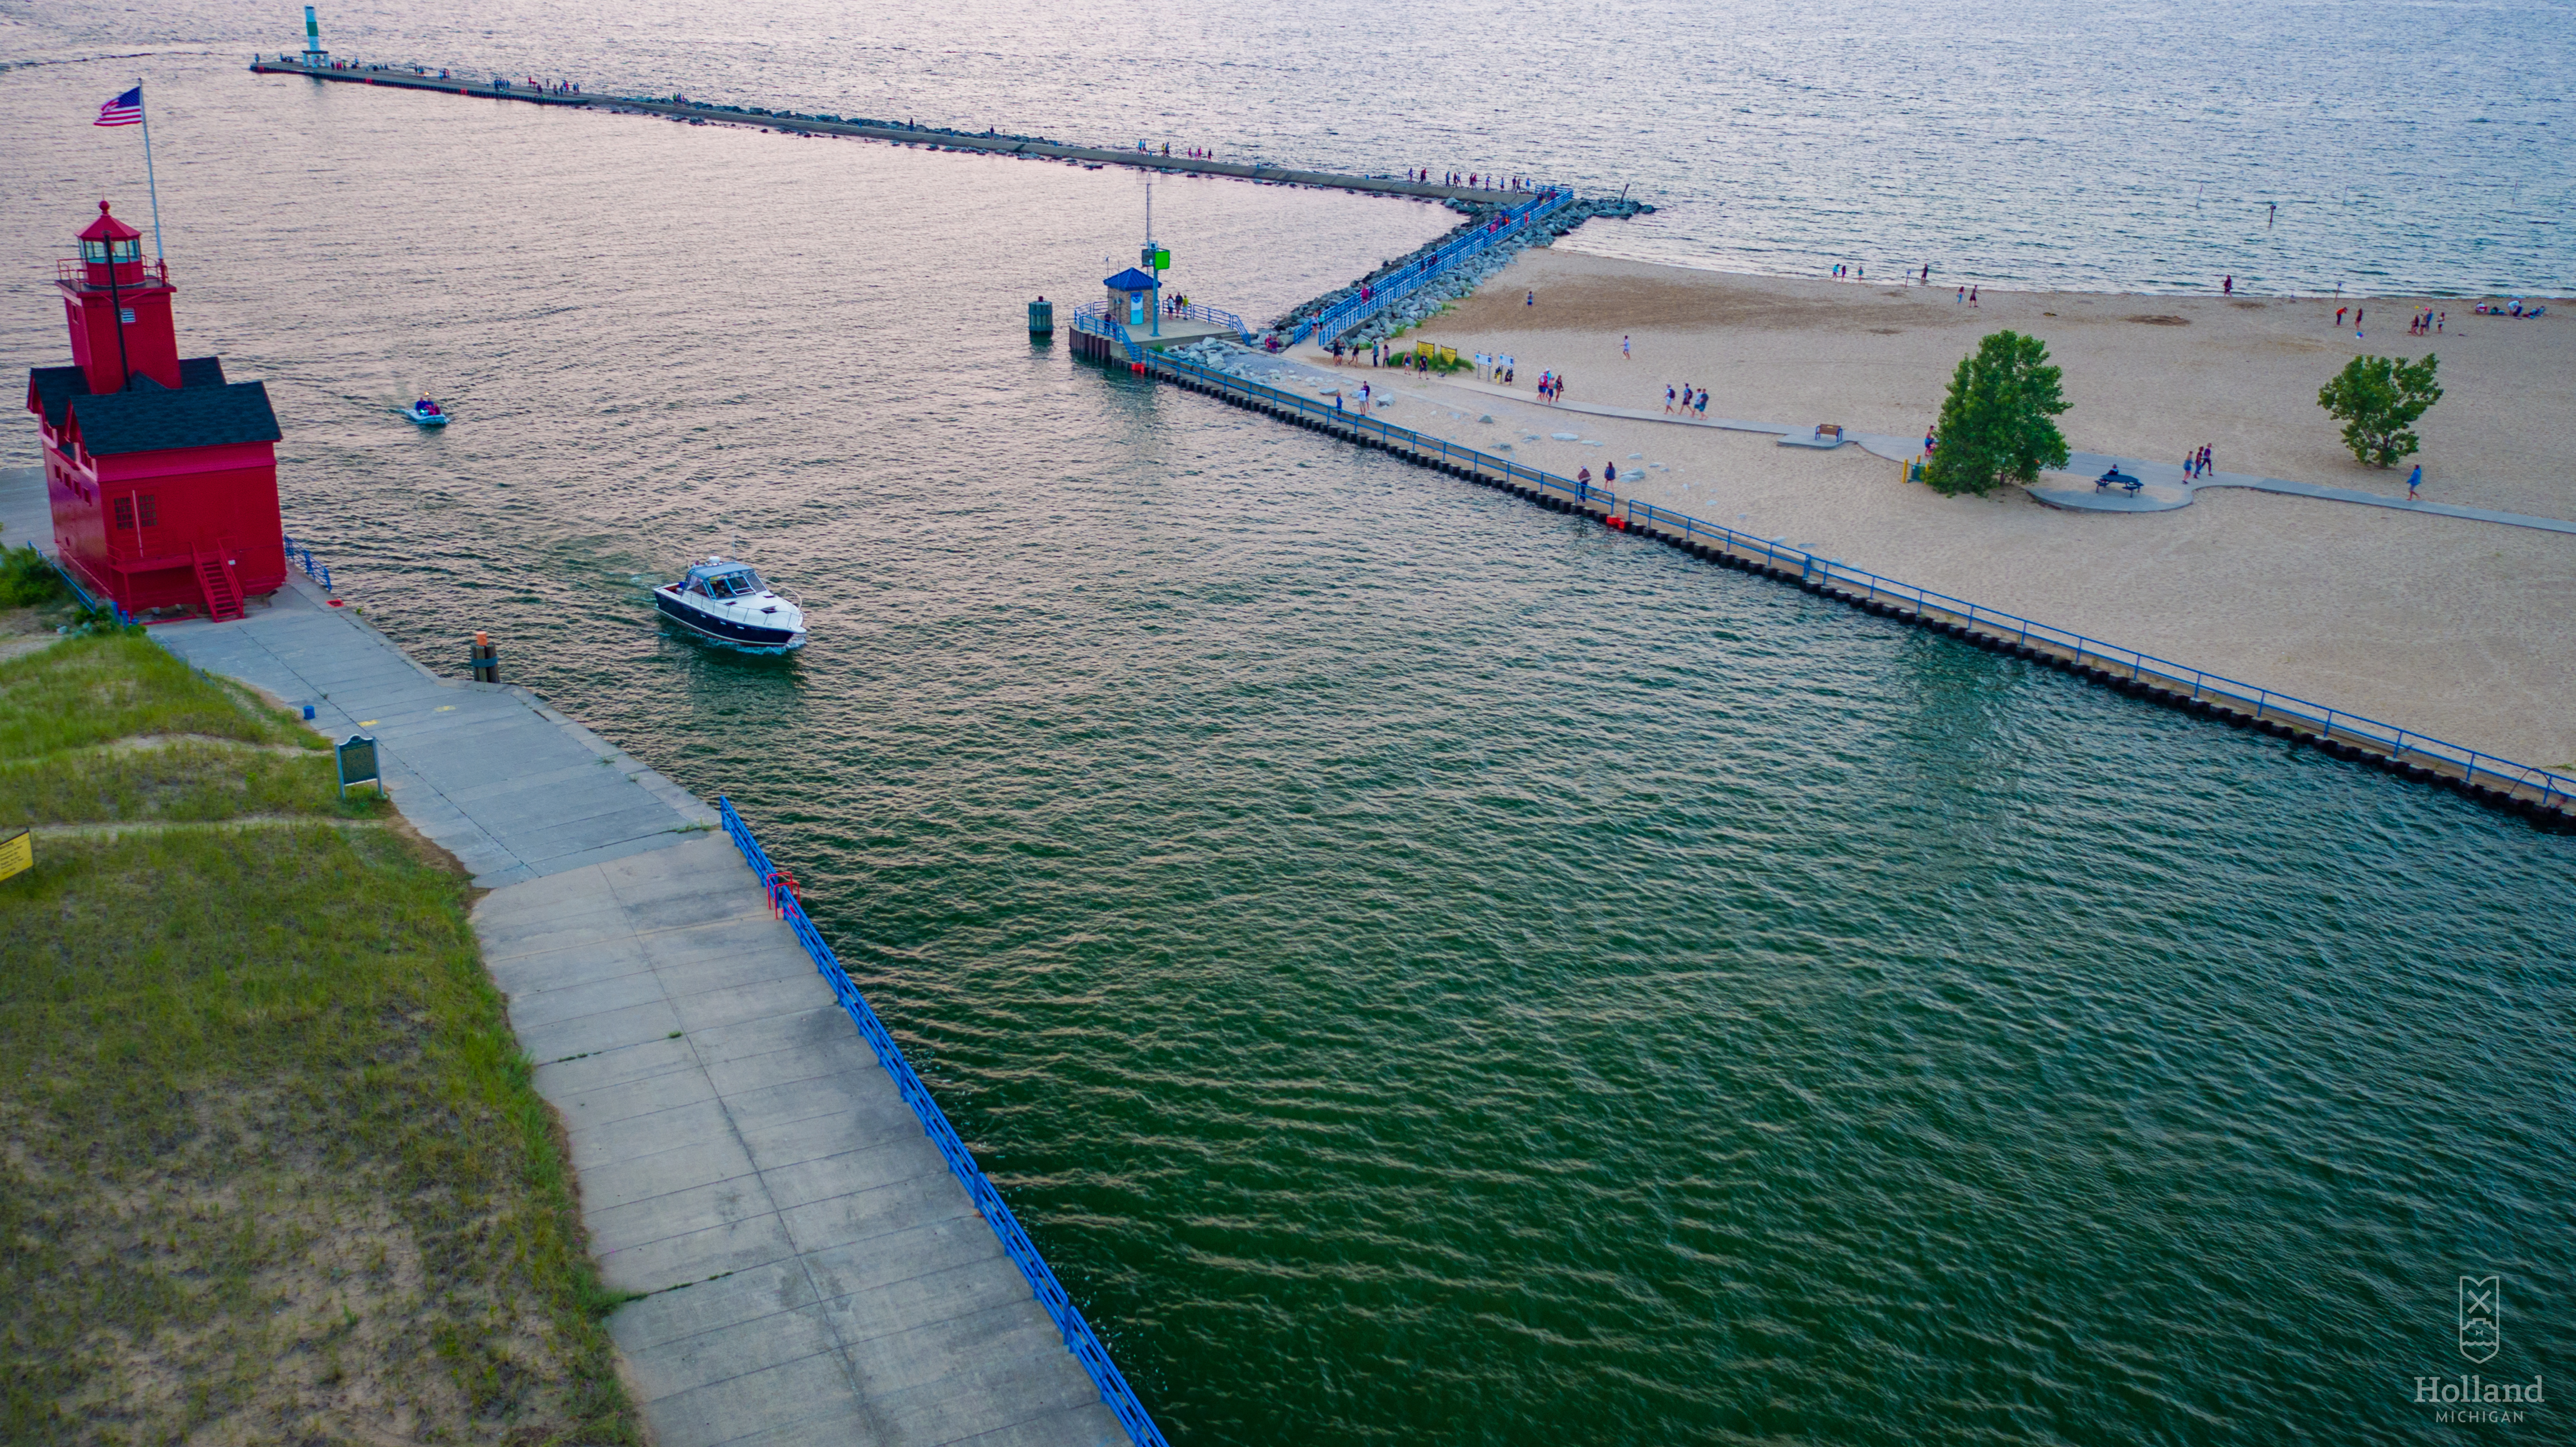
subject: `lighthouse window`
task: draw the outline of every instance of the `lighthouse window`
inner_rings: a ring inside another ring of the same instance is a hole
[[[141,525],[145,527],[157,527],[157,504],[155,495],[141,495],[138,500]]]
[[[134,525],[133,498],[121,496],[114,500],[113,506],[115,526],[120,529],[131,529]]]

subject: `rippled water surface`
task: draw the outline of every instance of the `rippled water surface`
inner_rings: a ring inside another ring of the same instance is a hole
[[[499,637],[507,670],[699,792],[728,792],[805,881],[818,915],[1177,1443],[2432,1441],[2457,1433],[2411,1399],[2417,1375],[2565,1376],[2576,1364],[2569,1258],[2576,894],[2568,840],[2387,777],[2155,710],[1218,406],[1079,367],[1018,334],[1028,293],[1083,290],[1133,234],[1137,177],[243,77],[228,59],[180,69],[162,92],[178,145],[162,176],[184,334],[278,398],[289,527],[328,556],[368,615],[451,674],[474,627]],[[12,367],[60,358],[48,259],[99,192],[98,67],[40,66],[1,76],[0,347]],[[1283,306],[1441,229],[1442,213],[1412,204],[1199,181],[1156,187],[1177,250],[1253,309]],[[638,578],[714,548],[744,551],[812,603],[813,646],[788,662],[714,655],[658,631]],[[2505,1350],[2481,1368],[2455,1346],[2458,1276],[2506,1278]],[[392,417],[416,387],[436,391],[460,420],[428,437]],[[2498,1435],[2564,1441],[2558,1406]]]
[[[1626,188],[1666,209],[1626,226],[1589,228],[1577,248],[1726,269],[1813,276],[1834,262],[2012,286],[2129,290],[2214,288],[2223,273],[2258,291],[2576,292],[2576,111],[2576,1],[2038,0],[2010,5],[1954,0],[1743,0],[1676,6],[1582,0],[1536,7],[1447,0],[1281,4],[1228,0],[1153,9],[1083,0],[1037,6],[906,1],[855,8],[830,1],[412,4],[351,0],[325,6],[325,41],[343,56],[582,80],[590,91],[661,94],[1109,143],[1198,144],[1230,157],[1393,174],[1407,167],[1545,177],[1597,192]],[[31,23],[0,31],[0,60],[193,47],[230,58],[300,46],[296,6],[181,0],[146,6],[0,3]]]

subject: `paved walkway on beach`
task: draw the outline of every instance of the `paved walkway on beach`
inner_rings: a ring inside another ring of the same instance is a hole
[[[1128,1440],[1031,1290],[863,1041],[707,806],[523,689],[440,679],[296,574],[288,588],[238,621],[157,625],[149,634],[183,659],[315,710],[326,735],[374,734],[390,793],[406,819],[465,863],[491,892],[475,905],[473,925],[539,1089],[563,1116],[585,1221],[609,1285],[646,1295],[608,1318],[660,1447],[750,1443],[1116,1447]],[[0,542],[52,546],[40,469],[0,470]]]
[[[2129,512],[2163,511],[2188,505],[2191,495],[2212,488],[2239,488],[2576,535],[2576,521],[2380,495],[2365,491],[2248,474],[2220,472],[2187,482],[2178,464],[2075,451],[2065,473],[2047,475],[2034,493],[2054,505],[2082,510]],[[1409,385],[1435,384],[1501,397],[1544,409],[1671,425],[1803,437],[1813,428],[1728,418],[1688,419],[1577,401],[1548,404],[1509,388],[1470,379],[1426,377],[1399,371]],[[1850,432],[1848,441],[1887,460],[1910,462],[1921,455],[1921,438]],[[2090,480],[2115,465],[2166,496],[2135,499],[2094,489]]]

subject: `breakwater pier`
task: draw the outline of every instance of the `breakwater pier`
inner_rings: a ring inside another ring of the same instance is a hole
[[[1525,196],[1530,188],[1452,184],[1159,153],[1142,149],[1089,146],[1036,137],[921,126],[906,122],[799,113],[670,97],[591,95],[496,77],[477,80],[415,67],[308,62],[292,56],[255,57],[249,68],[253,73],[552,106],[659,116],[682,120],[753,125],[790,133],[845,136],[943,149],[1127,167],[1170,174],[1188,174],[1446,201],[1478,206],[1506,204]]]
[[[1117,321],[1078,312],[1074,326],[1098,337],[1092,353],[1151,381],[1169,384],[1521,498],[1550,511],[1586,517],[1621,533],[1670,546],[1709,563],[1779,581],[1870,613],[2075,675],[2120,693],[2383,769],[2552,827],[2576,827],[2576,775],[2507,760],[2393,725],[1906,583],[1517,462],[1132,342]]]

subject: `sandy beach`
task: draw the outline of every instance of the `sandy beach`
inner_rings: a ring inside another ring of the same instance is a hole
[[[2339,300],[1983,292],[1971,308],[1935,273],[1931,286],[1745,277],[1533,249],[1454,309],[1407,336],[1516,359],[1514,394],[1380,370],[1369,378],[1397,399],[1384,417],[1565,474],[1617,464],[1622,492],[1895,577],[2535,765],[2576,767],[2576,535],[2224,488],[2174,512],[2128,515],[2060,511],[2010,487],[1986,499],[1941,497],[1854,445],[1827,454],[1781,447],[1765,436],[1561,411],[1538,404],[1531,390],[1542,369],[1566,375],[1568,401],[1661,413],[1666,385],[1706,387],[1710,416],[1917,436],[1935,419],[1953,367],[1987,331],[2009,328],[2045,339],[2073,407],[2059,420],[2072,448],[2169,463],[2207,443],[2219,469],[2403,496],[2405,471],[2356,464],[2315,395],[2351,355],[2440,356],[2445,397],[2420,424],[2428,500],[2576,521],[2576,333],[2561,302],[2538,321],[2472,316],[2473,301],[2364,298],[2366,337],[2333,325]],[[2419,304],[2449,311],[2443,336],[2409,336],[2406,321]]]

